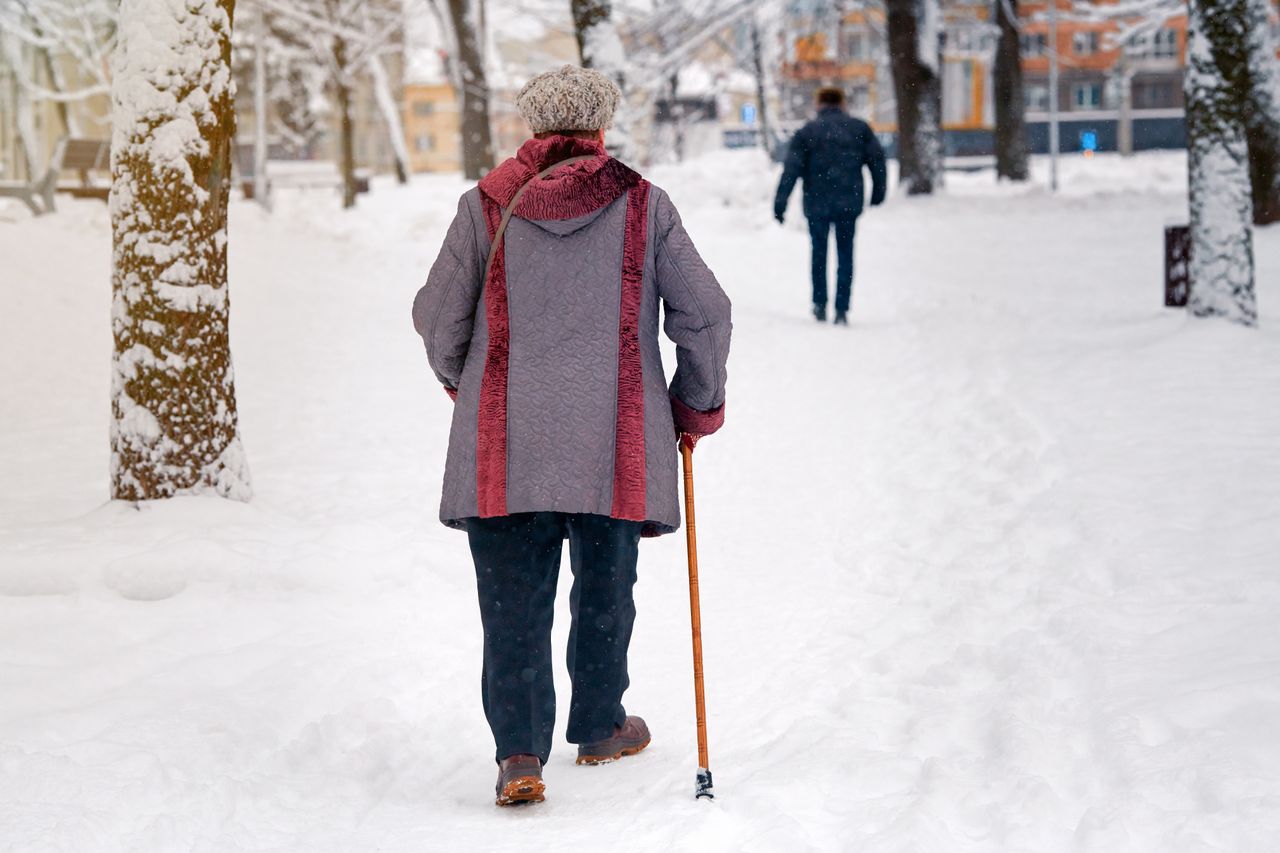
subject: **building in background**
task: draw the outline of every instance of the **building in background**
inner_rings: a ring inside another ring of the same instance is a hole
[[[1118,43],[1119,22],[1088,19],[1074,12],[1071,0],[1058,0],[1059,114],[1062,150],[1116,150],[1124,140],[1126,127],[1131,149],[1177,148],[1185,146],[1183,75],[1186,62],[1186,16],[1173,16],[1150,34]],[[865,119],[890,142],[896,126],[883,4],[844,0],[794,0],[785,4],[781,32],[784,60],[781,73],[783,116],[793,128],[813,113],[813,93],[819,86],[838,86],[844,90],[852,113]],[[943,3],[945,26],[941,49],[943,125],[948,154],[990,154],[993,149],[994,106],[992,77],[996,36],[989,3],[958,0]],[[1032,151],[1048,150],[1049,58],[1047,0],[1023,0],[1019,3],[1028,134]],[[1115,4],[1113,0],[1091,4],[1095,11]]]
[[[448,81],[419,80],[407,82],[404,89],[404,126],[410,159],[411,172],[457,171],[461,168],[462,158],[460,133],[461,125],[460,108],[456,90]]]
[[[849,112],[869,122],[876,131],[890,131],[895,126],[893,89],[889,66],[885,13],[882,5],[822,0],[795,0],[786,4],[780,32],[783,62],[780,71],[781,119],[794,126],[810,118],[814,111],[815,93],[820,87],[835,86],[845,91]]]

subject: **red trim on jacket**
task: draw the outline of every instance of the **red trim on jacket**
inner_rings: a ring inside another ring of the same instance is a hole
[[[507,405],[509,350],[509,323],[504,246],[500,243],[497,247],[488,279],[485,283],[485,308],[488,327],[488,343],[485,364],[480,386],[476,446],[477,469],[476,474],[478,515],[482,518],[507,516]],[[491,199],[482,196],[482,205],[490,240],[494,237],[502,214],[501,207]]]
[[[611,516],[623,520],[646,521],[646,489],[647,483],[645,441],[643,370],[639,336],[639,325],[647,235],[649,183],[643,180],[628,193],[622,258],[614,480]]]
[[[724,404],[712,410],[702,411],[691,408],[675,396],[670,396],[674,422],[678,432],[699,436],[705,436],[716,432],[722,427],[725,417]]]

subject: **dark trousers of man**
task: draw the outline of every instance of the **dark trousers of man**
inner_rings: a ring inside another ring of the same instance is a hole
[[[482,703],[495,740],[497,760],[516,754],[535,754],[545,765],[551,749],[556,708],[552,670],[551,628],[563,540],[568,537],[574,580],[570,598],[572,619],[567,658],[573,685],[566,738],[572,743],[588,743],[610,737],[626,716],[621,699],[628,685],[627,654],[635,613],[632,596],[642,524],[595,515],[542,512],[487,519],[467,519],[467,530],[475,565],[484,635],[482,682]]]
[[[811,241],[811,268],[813,305],[826,307],[828,299],[827,266],[829,233],[833,225],[835,230],[837,263],[835,308],[837,312],[847,312],[850,306],[853,276],[853,253],[856,219],[808,219]]]

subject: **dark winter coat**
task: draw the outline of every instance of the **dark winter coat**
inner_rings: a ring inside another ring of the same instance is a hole
[[[828,107],[819,111],[818,116],[798,131],[791,141],[775,200],[775,216],[781,219],[785,212],[788,199],[797,180],[803,178],[803,207],[806,218],[826,221],[855,219],[863,212],[864,198],[863,168],[870,170],[872,181],[871,205],[879,205],[885,198],[887,177],[884,151],[868,123],[851,116],[838,107]]]
[[[560,136],[530,141],[462,197],[439,255],[414,303],[413,318],[436,376],[456,398],[441,506],[441,521],[462,528],[465,519],[542,511],[595,514],[642,522],[650,536],[678,528],[676,429],[706,435],[722,424],[730,330],[730,301],[698,254],[668,196],[593,143]],[[517,204],[486,281],[482,281],[492,238],[503,211],[521,185],[535,179]],[[657,340],[661,304],[665,334],[677,344],[676,371],[668,389]],[[595,155],[538,180],[535,174],[557,161],[583,154]]]

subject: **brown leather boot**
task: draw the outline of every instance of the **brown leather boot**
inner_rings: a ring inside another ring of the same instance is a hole
[[[541,775],[541,763],[535,755],[519,754],[502,759],[499,764],[499,773],[496,788],[496,804],[502,806],[543,801],[545,788]]]
[[[616,727],[612,737],[592,743],[579,745],[576,763],[592,765],[614,761],[626,756],[634,755],[646,748],[652,739],[644,719],[637,716],[628,716],[622,726]]]

